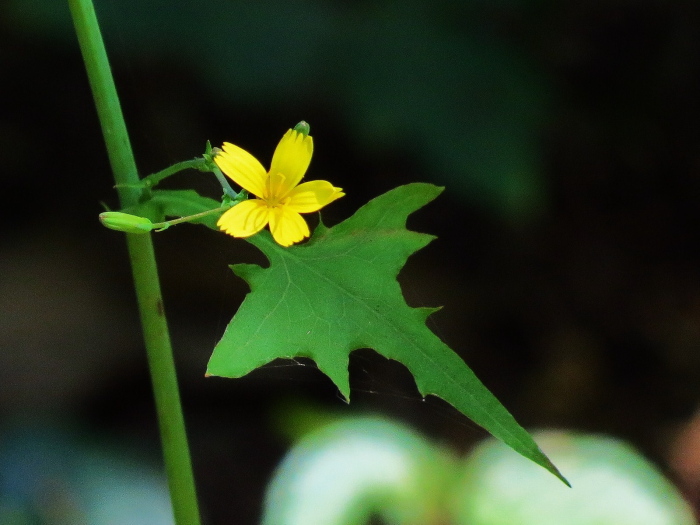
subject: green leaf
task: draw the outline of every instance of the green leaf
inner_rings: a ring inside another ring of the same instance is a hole
[[[251,289],[214,351],[208,365],[207,375],[240,377],[277,358],[309,357],[315,361],[319,369],[331,378],[347,400],[350,395],[348,372],[349,354],[355,349],[370,348],[388,358],[402,362],[413,375],[421,395],[438,395],[524,456],[539,464],[567,482],[526,432],[457,355],[426,327],[425,320],[436,308],[411,308],[406,304],[396,277],[409,255],[428,244],[434,236],[406,230],[405,225],[408,215],[437,197],[443,189],[430,184],[416,183],[397,188],[370,201],[347,220],[330,229],[320,225],[306,244],[284,248],[276,244],[266,230],[250,239],[270,260],[269,268],[248,264],[236,264],[231,267],[236,274],[246,280]]]

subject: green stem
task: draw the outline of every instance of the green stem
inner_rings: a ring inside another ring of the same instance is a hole
[[[176,525],[200,525],[200,520],[189,451],[180,401],[173,355],[163,305],[151,235],[127,234],[127,243],[151,375],[174,517]],[[91,0],[68,0],[83,57],[85,63],[122,207],[136,205],[142,190],[133,185],[140,183],[127,131],[93,5]]]
[[[218,167],[214,167],[212,171],[216,177],[218,181],[222,187],[224,194],[233,199],[235,199],[238,197],[238,193],[234,191],[226,179],[221,171]]]
[[[187,169],[195,169],[200,170],[208,165],[204,158],[196,158],[194,159],[177,163],[156,173],[147,176],[140,180],[136,186],[143,188],[150,188],[155,186],[168,177],[174,174]]]
[[[209,171],[213,173],[222,187],[224,194],[233,199],[237,197],[238,193],[234,191],[218,167],[210,165],[206,158],[196,158],[191,160],[179,162],[160,171],[149,175],[140,180],[136,183],[119,185],[116,187],[127,187],[147,190],[155,186],[168,177],[186,169],[196,169],[200,171]]]
[[[179,224],[196,220],[215,213],[224,211],[229,209],[233,206],[227,205],[212,209],[192,215],[186,216],[171,220],[158,223],[154,223],[150,226],[157,231],[163,231],[171,226]]]

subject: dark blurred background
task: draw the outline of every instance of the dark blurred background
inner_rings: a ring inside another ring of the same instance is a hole
[[[311,123],[316,149],[308,178],[328,180],[344,188],[348,196],[322,211],[326,224],[338,223],[371,198],[399,184],[422,180],[447,187],[443,196],[410,218],[409,227],[440,237],[410,260],[399,278],[411,306],[445,306],[430,322],[431,329],[456,350],[524,426],[567,428],[606,433],[630,440],[696,499],[700,445],[690,437],[700,391],[700,261],[697,209],[700,202],[700,3],[689,0],[617,0],[379,1],[303,0],[241,1],[95,0],[139,167],[144,175],[203,153],[205,141],[237,143],[267,163],[282,133],[303,118]],[[158,435],[123,237],[98,225],[101,202],[117,207],[104,145],[66,4],[55,0],[6,0],[0,7],[0,427],[32,423],[78,427],[99,438],[137,443],[158,455]],[[464,451],[485,433],[438,399],[423,404],[407,371],[367,350],[354,353],[351,364],[352,405],[344,405],[330,382],[309,363],[276,363],[237,381],[203,377],[208,356],[248,289],[227,267],[228,263],[262,261],[251,245],[199,226],[184,225],[154,236],[202,503],[210,523],[256,523],[266,482],[288,443],[278,429],[283,402],[309,403],[341,412],[374,410],[406,421],[437,440]],[[176,176],[166,187],[193,187],[213,197],[219,197],[214,178],[193,172]]]

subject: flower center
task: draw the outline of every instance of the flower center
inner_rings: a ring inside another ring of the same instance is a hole
[[[285,206],[289,202],[289,198],[280,199],[276,196],[270,196],[270,197],[263,199],[269,208],[277,208]]]
[[[263,199],[270,208],[275,208],[283,206],[288,203],[289,199],[285,194],[287,189],[284,184],[286,178],[282,173],[276,172],[278,173],[269,173],[266,182],[266,195],[263,196]]]

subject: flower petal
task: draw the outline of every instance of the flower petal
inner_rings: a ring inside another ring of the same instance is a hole
[[[218,227],[228,234],[237,237],[248,237],[258,232],[264,228],[268,222],[270,217],[270,210],[266,204],[261,200],[257,199],[248,199],[236,205],[224,213],[217,222]]]
[[[334,187],[329,181],[317,180],[304,183],[297,186],[290,192],[289,199],[285,204],[287,208],[299,213],[308,213],[317,211],[331,202],[345,195],[340,188]]]
[[[270,220],[270,230],[276,242],[282,246],[289,246],[309,236],[310,232],[307,223],[299,214],[285,206],[281,206],[270,210],[269,218]]]
[[[214,161],[224,174],[230,178],[237,184],[256,196],[263,197],[267,176],[267,172],[259,161],[252,155],[245,150],[231,143],[223,143],[223,151],[214,157]]]
[[[270,173],[282,173],[285,177],[283,191],[284,192],[278,195],[281,199],[300,182],[307,170],[313,153],[313,141],[311,136],[306,136],[301,133],[290,129],[285,134],[279,143],[274,153],[270,169]]]

